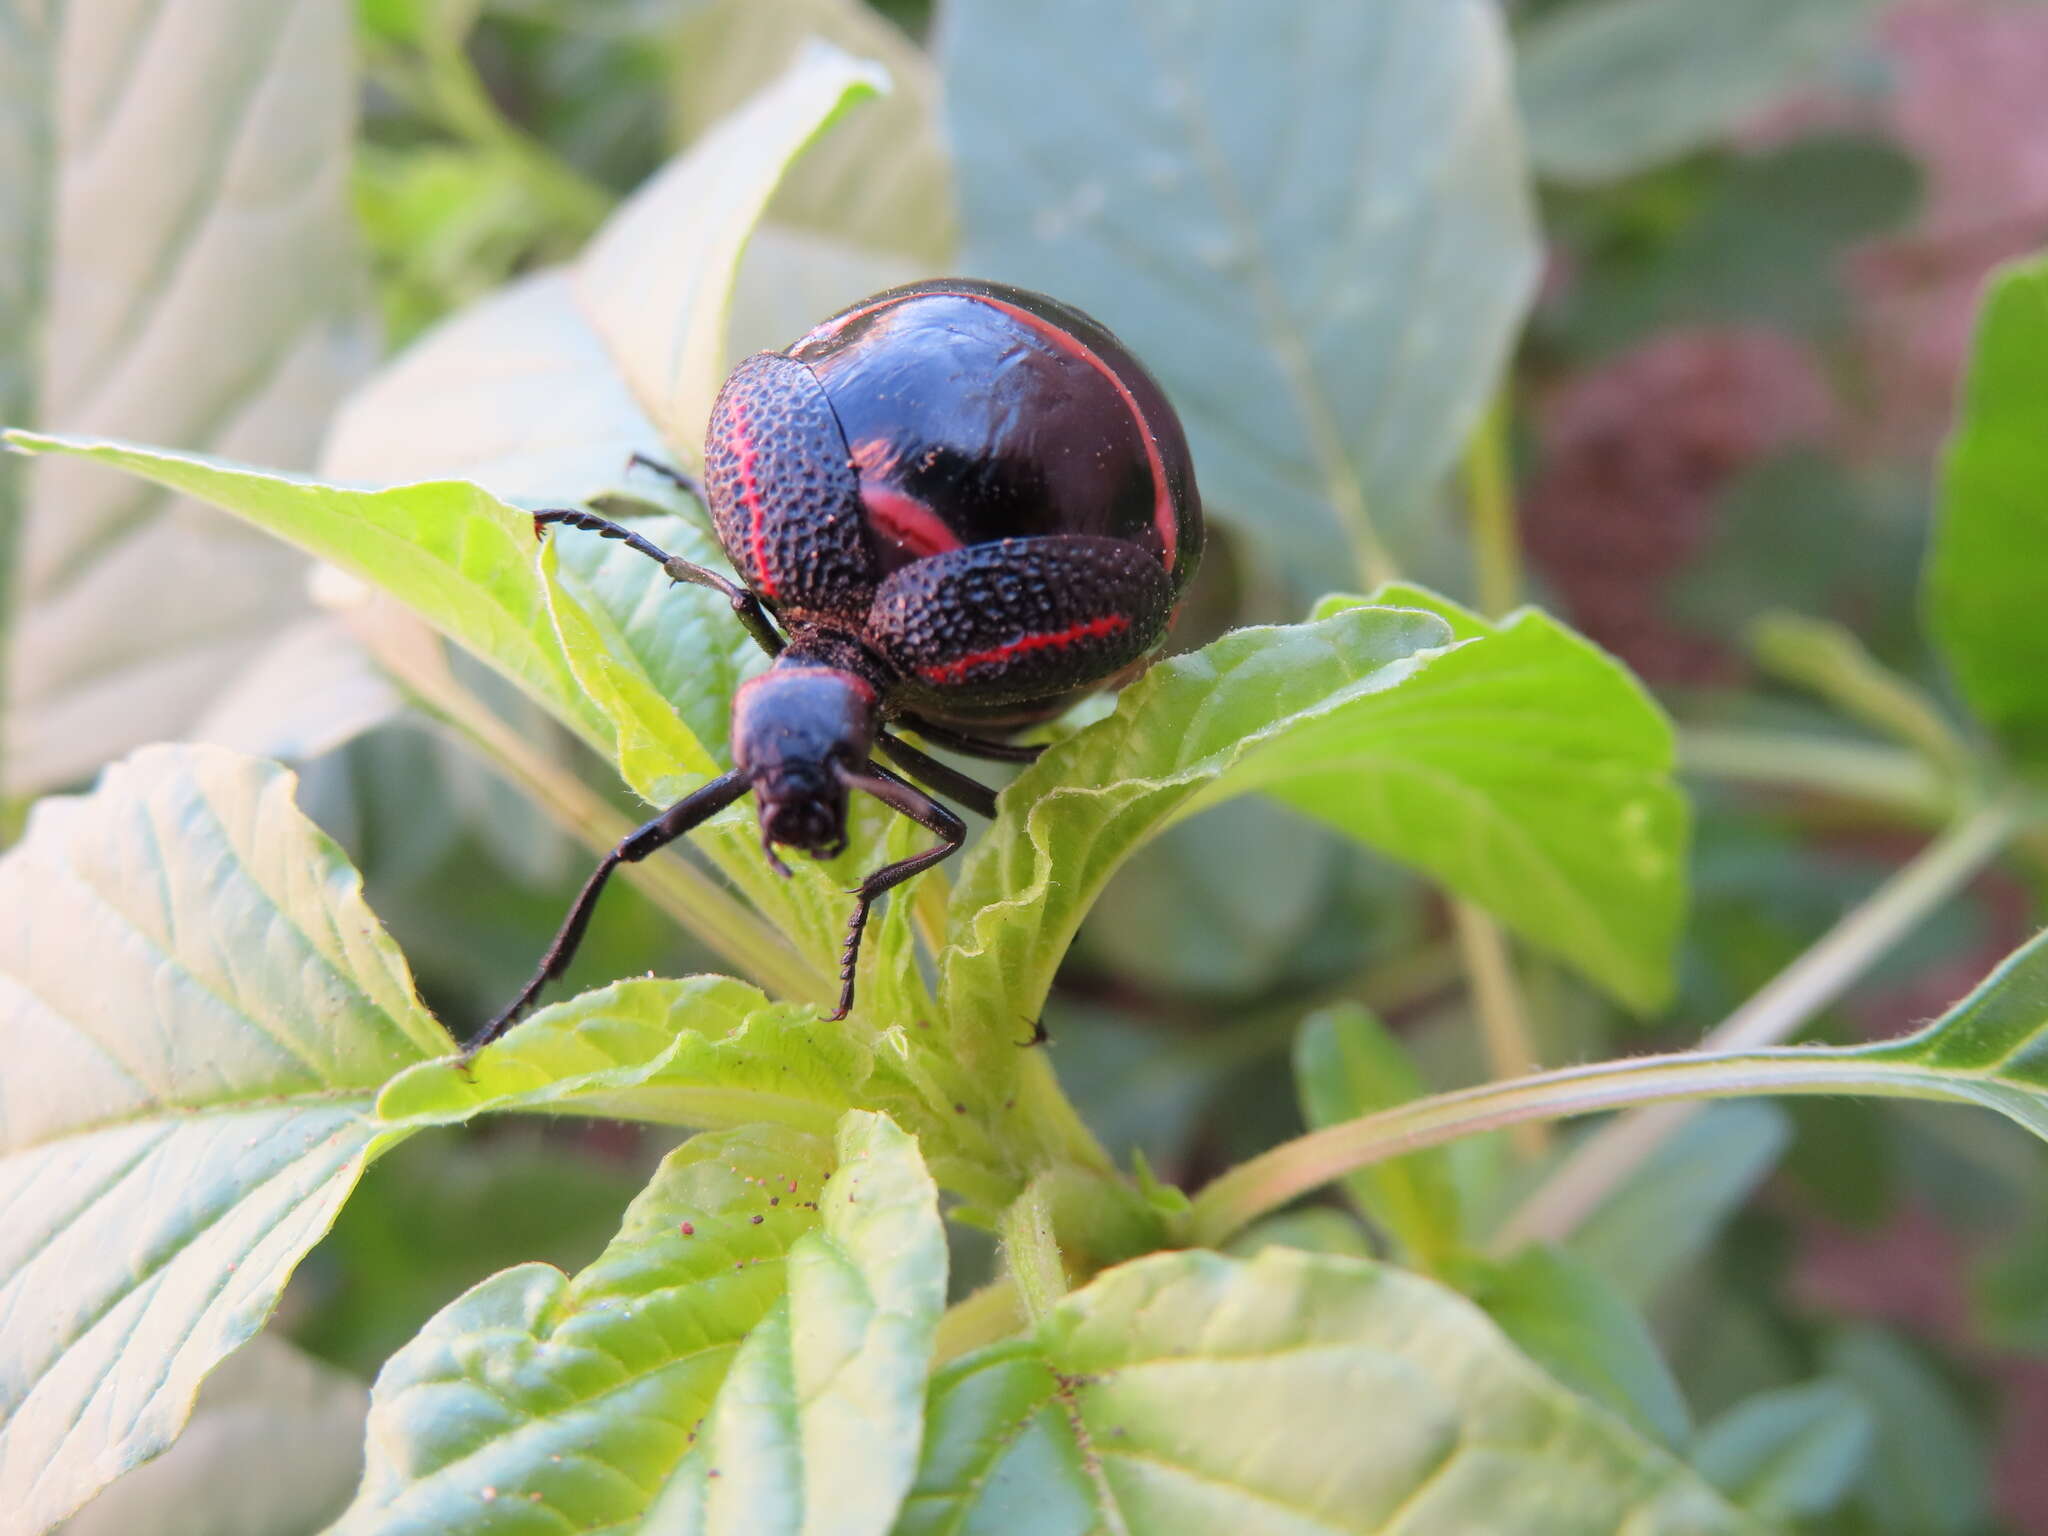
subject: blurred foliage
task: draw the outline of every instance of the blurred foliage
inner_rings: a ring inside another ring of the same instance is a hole
[[[1475,599],[1451,471],[1503,356],[1530,591],[1657,687],[1687,747],[1715,732],[1904,751],[1758,663],[1757,622],[1782,611],[1841,622],[1899,681],[1954,703],[1919,610],[1939,429],[1961,377],[1968,295],[2048,228],[2048,190],[2008,164],[2048,139],[2048,106],[1990,80],[1973,102],[1940,69],[1940,50],[2048,45],[2048,7],[1672,0],[1536,0],[1508,6],[1537,180],[1531,207],[1498,140],[1452,134],[1468,102],[1432,85],[1418,5],[1241,8],[1227,37],[1143,41],[1086,6],[919,0],[792,6],[700,0],[357,0],[362,87],[351,196],[387,352],[396,353],[509,281],[570,263],[630,190],[777,70],[808,29],[862,32],[920,82],[890,104],[901,122],[783,188],[742,272],[735,333],[767,346],[854,292],[952,265],[1043,285],[1101,314],[1159,369],[1187,415],[1220,530],[1175,649],[1246,623],[1295,618],[1326,588],[1353,588],[1366,507],[1405,567]],[[1579,1139],[1528,1152],[1492,1138],[1370,1168],[1336,1195],[1243,1233],[1233,1251],[1385,1252],[1459,1286],[1554,1377],[1690,1459],[1735,1503],[1793,1529],[1832,1536],[1971,1536],[2048,1531],[2048,1509],[2022,1503],[2000,1370],[2048,1357],[2048,1171],[2036,1145],[1953,1112],[1815,1099],[1702,1113],[1562,1246],[1486,1255],[1486,1235]],[[1187,1187],[1300,1129],[1490,1076],[1440,898],[1419,879],[1268,799],[1243,799],[1174,827],[1115,873],[1046,1005],[1050,1061],[1100,1140]],[[599,1255],[665,1144],[659,1132],[613,1125],[424,1136],[378,1163],[289,1291],[280,1324],[302,1349],[364,1377],[470,1283],[526,1259],[575,1271]],[[348,851],[441,1018],[473,1021],[522,980],[588,866],[585,847],[410,694],[403,712],[302,763],[305,807]],[[1692,1044],[1880,884],[1927,828],[1895,807],[1701,777],[1677,1001],[1639,1020],[1562,968],[1517,951],[1541,1058],[1555,1064]],[[1934,1016],[2034,925],[2034,890],[1997,876],[1916,926],[1810,1034],[1848,1042]],[[1965,647],[2040,633],[2041,572],[2006,564],[2004,534],[1939,555],[1970,567],[1936,620]],[[570,984],[719,967],[646,895],[615,889]],[[1156,113],[1157,71],[1217,108],[1222,149],[1254,164],[1290,135],[1299,179],[1247,177],[1249,212],[1204,182],[1202,137]],[[1958,679],[2020,755],[2039,756],[2038,666],[2010,651],[1965,660]],[[505,687],[466,676],[484,707],[584,789],[626,810],[611,773]],[[1503,188],[1492,222],[1379,230],[1354,209],[1414,195],[1417,184]],[[1391,90],[1360,91],[1347,62],[1359,28],[1399,12],[1419,53]],[[2007,481],[2034,460],[2021,424],[1982,420],[1963,441],[1951,479]],[[1429,174],[1374,158],[1359,184],[1324,184],[1318,155],[1382,132],[1439,146]],[[1416,306],[1446,318],[1435,372],[1379,377],[1368,365]],[[1980,182],[1938,142],[1938,123],[1964,120],[1983,148]],[[2048,353],[2024,336],[1983,367],[2025,381]],[[1999,217],[1960,235],[1945,211],[1976,196]],[[885,144],[927,134],[899,179]],[[1304,61],[1293,73],[1257,67],[1282,48]],[[0,528],[18,476],[0,465]],[[35,397],[3,374],[0,407]]]

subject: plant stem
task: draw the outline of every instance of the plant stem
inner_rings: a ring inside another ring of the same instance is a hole
[[[1518,602],[1523,574],[1508,438],[1511,408],[1505,390],[1494,398],[1466,448],[1464,466],[1477,604],[1489,618],[1507,613]],[[1533,1045],[1529,1014],[1505,937],[1488,912],[1464,899],[1452,900],[1452,918],[1493,1080],[1524,1076],[1541,1064]],[[1545,1126],[1533,1121],[1516,1128],[1511,1144],[1524,1159],[1540,1156],[1549,1144]]]
[[[1941,824],[1953,814],[1954,794],[1922,756],[1900,748],[1818,738],[1809,734],[1688,726],[1680,732],[1680,768],[1689,773],[1762,786],[1864,800],[1918,824]]]
[[[1068,1291],[1068,1280],[1055,1233],[1046,1175],[1039,1175],[1004,1212],[998,1224],[1007,1270],[1028,1321],[1035,1323],[1044,1318]]]
[[[1509,403],[1504,391],[1490,406],[1466,450],[1464,465],[1475,569],[1475,588],[1479,608],[1491,618],[1505,614],[1519,601],[1522,583],[1522,561],[1509,452]]]
[[[1978,1075],[1957,1073],[1958,1083],[1898,1062],[1872,1058],[1872,1048],[1779,1047],[1740,1053],[1686,1052],[1561,1069],[1506,1083],[1492,1083],[1415,1101],[1308,1134],[1239,1165],[1204,1188],[1193,1200],[1188,1225],[1192,1245],[1215,1247],[1256,1219],[1360,1167],[1476,1134],[1501,1130],[1532,1119],[1557,1119],[1684,1098],[1860,1094],[1984,1104]]]
[[[1965,885],[2010,839],[2019,825],[2019,808],[2009,796],[1981,806],[1930,844],[1702,1040],[1703,1051],[1737,1051],[1781,1043],[1832,1002],[1909,931]],[[1574,1230],[1697,1109],[1679,1105],[1623,1117],[1584,1140],[1500,1227],[1494,1245],[1505,1253],[1533,1241],[1560,1241]]]
[[[1489,1065],[1489,1076],[1495,1080],[1523,1077],[1541,1066],[1532,1046],[1528,1017],[1507,942],[1498,925],[1481,908],[1461,899],[1452,902],[1452,915]],[[1510,1137],[1515,1150],[1527,1160],[1541,1156],[1549,1144],[1546,1129],[1540,1122],[1531,1121],[1517,1126]]]

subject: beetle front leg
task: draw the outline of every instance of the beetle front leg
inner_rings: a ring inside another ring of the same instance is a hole
[[[833,1020],[843,1019],[852,1009],[860,943],[871,908],[880,895],[956,853],[965,841],[966,825],[956,813],[888,769],[871,764],[867,774],[841,768],[838,776],[849,789],[860,789],[937,834],[944,840],[932,849],[885,865],[869,874],[855,893],[858,901],[849,923],[841,964],[841,995]]]
[[[736,616],[754,639],[771,657],[779,655],[785,644],[758,598],[751,591],[708,567],[668,554],[642,535],[622,525],[582,509],[546,509],[532,514],[537,538],[549,524],[560,523],[618,541],[660,564],[672,581],[689,583],[715,590],[728,598]]]
[[[465,1044],[461,1055],[464,1063],[513,1024],[533,1004],[543,989],[569,968],[610,874],[622,863],[637,862],[689,832],[743,796],[751,786],[745,774],[735,770],[710,781],[626,837],[604,857],[577,896],[532,979],[508,1005]]]

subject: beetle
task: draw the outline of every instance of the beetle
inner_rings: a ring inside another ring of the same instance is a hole
[[[468,1045],[471,1052],[506,1030],[569,965],[611,872],[678,839],[752,791],[766,859],[786,877],[778,845],[824,860],[845,850],[849,793],[865,792],[938,835],[935,847],[873,870],[858,887],[842,954],[837,1019],[851,1011],[861,935],[877,898],[960,848],[966,824],[929,789],[993,817],[994,792],[901,739],[892,724],[968,757],[1027,763],[1043,749],[1003,739],[1140,670],[1160,643],[1202,551],[1202,512],[1185,434],[1162,389],[1106,327],[1062,302],[1003,283],[941,278],[894,288],[849,306],[782,351],[749,356],[727,378],[712,407],[702,481],[641,459],[708,507],[718,539],[742,582],[666,553],[637,532],[581,508],[536,512],[536,536],[557,524],[617,540],[660,564],[670,578],[719,591],[773,664],[739,688],[732,705],[733,766],[637,829],[606,855],[577,896],[531,982]]]

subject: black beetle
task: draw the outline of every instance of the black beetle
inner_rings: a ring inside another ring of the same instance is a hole
[[[1066,304],[1005,284],[943,278],[892,289],[849,307],[783,351],[746,358],[721,387],[708,429],[705,484],[651,464],[708,505],[721,544],[746,585],[666,553],[635,532],[579,508],[535,513],[536,533],[557,522],[619,540],[660,563],[671,578],[718,589],[775,663],[733,699],[734,766],[629,835],[599,865],[576,899],[531,983],[471,1041],[471,1051],[505,1030],[568,965],[611,870],[655,852],[753,790],[767,859],[785,875],[777,843],[826,859],[844,851],[849,791],[862,790],[940,835],[939,846],[874,870],[859,887],[842,958],[839,1018],[851,1009],[859,941],[872,904],[884,892],[958,851],[966,832],[958,815],[872,756],[992,817],[994,793],[891,734],[889,721],[962,754],[1024,763],[1040,750],[993,739],[1055,716],[1080,695],[1133,675],[1160,641],[1199,558],[1204,530],[1191,461],[1180,423],[1159,387],[1108,329]]]

